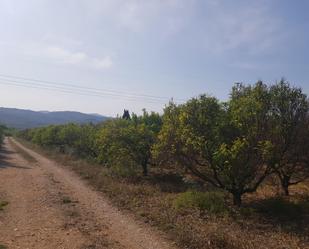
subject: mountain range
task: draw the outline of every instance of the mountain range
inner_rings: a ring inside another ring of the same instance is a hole
[[[18,129],[24,129],[45,126],[53,124],[57,124],[76,123],[80,124],[89,123],[98,123],[106,120],[108,117],[97,114],[87,114],[79,112],[69,111],[57,111],[53,112],[45,111],[36,111],[20,109],[12,108],[8,108],[0,107],[0,124],[6,125],[6,126]]]

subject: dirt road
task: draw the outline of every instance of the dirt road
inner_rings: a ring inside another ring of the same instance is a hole
[[[119,249],[175,249],[176,247],[161,234],[150,227],[135,220],[131,217],[123,214],[114,207],[99,193],[95,191],[76,175],[72,172],[62,167],[56,163],[12,140],[6,138],[0,154],[0,199],[10,202],[0,213],[0,245],[4,245],[10,249],[20,248],[25,249],[42,248],[59,249],[63,248],[76,249],[114,248]],[[34,158],[34,160],[27,160],[18,153],[12,143],[22,148]]]

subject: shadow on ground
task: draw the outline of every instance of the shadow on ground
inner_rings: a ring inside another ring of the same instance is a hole
[[[7,149],[6,147],[2,147],[0,150],[0,170],[3,169],[11,167],[12,168],[26,169],[30,169],[30,167],[28,167],[24,166],[16,165],[10,162],[10,158],[13,154],[17,154],[16,153],[12,151]]]
[[[284,231],[298,234],[298,235],[307,237],[309,233],[309,196],[303,196],[302,198],[298,198],[294,201],[292,198],[282,197],[276,197],[263,200],[256,202],[250,204],[251,208],[253,208],[258,215],[261,223],[261,221],[273,226],[278,227]]]

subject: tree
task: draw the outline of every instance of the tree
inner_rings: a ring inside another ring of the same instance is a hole
[[[131,118],[129,111],[129,110],[124,109],[124,112],[122,116],[122,119],[130,120]]]
[[[132,123],[133,121],[134,125],[138,125],[143,124],[147,126],[147,128],[148,128],[157,135],[161,129],[162,125],[162,118],[159,113],[153,112],[147,112],[146,109],[143,109],[143,114],[139,116],[133,113],[132,116]]]
[[[50,125],[50,126],[38,128],[33,130],[33,134],[32,141],[37,144],[42,146],[51,147],[58,147],[61,143],[59,136],[59,133],[61,129],[61,127],[56,125]]]
[[[137,166],[141,166],[145,177],[148,173],[148,165],[150,164],[151,154],[151,148],[154,143],[157,133],[160,128],[161,120],[159,115],[154,113],[148,114],[145,110],[142,116],[133,115],[132,120],[122,119],[116,119],[105,122],[102,126],[99,132],[97,141],[98,151],[98,158],[99,162],[103,163],[110,167],[117,165],[123,168]]]
[[[65,125],[59,126],[59,135],[58,135],[60,142],[60,146],[65,146],[73,148],[77,140],[79,140],[80,136],[80,127],[78,124],[70,123]]]
[[[289,186],[293,185],[305,180],[309,177],[309,157],[309,104],[307,96],[303,94],[301,88],[291,87],[289,83],[282,79],[278,84],[273,85],[270,89],[272,109],[271,110],[271,123],[270,136],[274,145],[273,167],[279,179],[285,195],[289,195]]]
[[[179,166],[183,166],[187,169],[194,175],[216,187],[229,191],[233,196],[234,205],[241,205],[241,198],[244,193],[254,192],[260,184],[271,171],[265,162],[269,159],[269,152],[271,149],[271,143],[265,139],[263,132],[267,125],[267,121],[266,117],[269,103],[266,86],[260,82],[253,87],[246,87],[241,85],[234,89],[231,95],[231,100],[227,103],[220,103],[216,98],[202,95],[198,98],[193,98],[184,104],[177,106],[172,102],[165,108],[163,118],[163,126],[158,138],[158,142],[154,148],[154,154],[161,164],[166,164],[171,163]]]
[[[96,146],[96,139],[98,131],[98,127],[92,124],[87,124],[85,125],[81,125],[79,129],[79,136],[78,138],[73,145],[76,150],[77,154],[83,157],[92,158],[94,159],[97,158],[98,154]]]

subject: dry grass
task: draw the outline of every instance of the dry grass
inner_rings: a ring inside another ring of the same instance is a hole
[[[309,201],[307,184],[300,185],[300,192],[296,187],[292,190],[293,196],[289,198],[277,198],[277,190],[266,184],[261,188],[257,194],[245,196],[244,208],[236,209],[229,205],[229,196],[226,196],[228,213],[216,215],[193,207],[185,209],[175,209],[174,201],[191,186],[185,184],[179,176],[174,174],[162,174],[162,172],[153,172],[148,178],[135,178],[127,179],[111,177],[106,169],[99,165],[54,152],[42,149],[27,143],[25,144],[75,171],[90,184],[110,198],[115,205],[124,210],[132,213],[139,219],[154,226],[167,233],[181,248],[194,249],[257,249],[272,248],[276,249],[289,248],[309,248]]]

